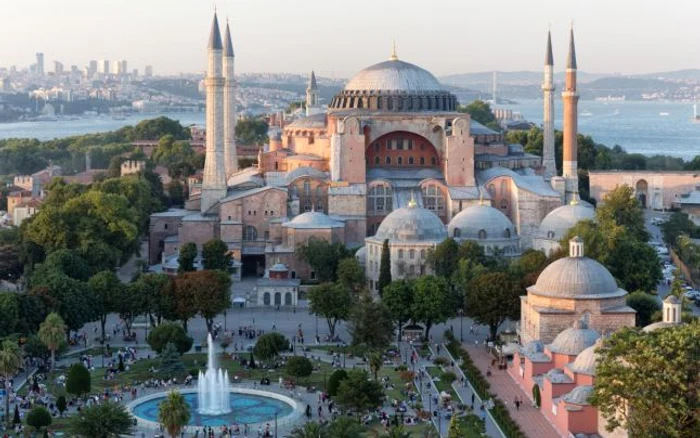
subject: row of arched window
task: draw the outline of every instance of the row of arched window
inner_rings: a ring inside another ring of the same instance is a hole
[[[406,164],[411,165],[416,164],[416,160],[413,156],[409,156],[406,160]],[[384,165],[392,165],[393,163],[392,157],[386,156],[384,159]],[[396,158],[396,165],[404,165],[404,157],[400,156]],[[426,159],[422,156],[417,159],[419,165],[426,165]],[[378,165],[382,164],[380,156],[374,156],[374,164]],[[430,160],[430,165],[435,166],[437,165],[437,158],[433,156]]]
[[[478,239],[482,240],[486,240],[488,237],[488,233],[483,229],[482,229],[478,231]],[[453,237],[456,238],[460,238],[462,237],[462,233],[460,228],[454,228],[453,233]],[[502,237],[505,238],[511,238],[512,234],[510,229],[506,228],[503,232]]]

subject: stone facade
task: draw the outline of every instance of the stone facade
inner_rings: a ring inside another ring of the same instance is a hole
[[[646,209],[665,210],[678,206],[682,196],[691,193],[700,183],[700,175],[694,171],[590,171],[590,196],[600,202],[607,193],[622,185],[627,185],[634,189],[635,195]]]

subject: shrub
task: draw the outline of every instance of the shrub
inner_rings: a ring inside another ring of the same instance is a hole
[[[533,399],[537,407],[540,407],[541,400],[541,396],[539,386],[538,384],[534,384],[532,390]]]
[[[33,427],[38,431],[52,424],[52,418],[50,413],[45,407],[41,406],[37,406],[30,411],[27,415],[26,420],[26,424]]]
[[[349,377],[347,373],[344,369],[338,369],[332,373],[328,380],[327,385],[326,392],[331,396],[336,396],[341,382]]]
[[[434,364],[438,366],[445,366],[449,364],[451,362],[445,357],[436,357],[433,361]]]
[[[402,364],[398,366],[397,369],[400,372],[407,371],[408,369],[407,365],[403,364]]]
[[[60,395],[57,399],[56,404],[56,406],[61,416],[62,416],[65,411],[66,411],[67,407],[66,397],[64,395]]]
[[[193,342],[193,338],[189,337],[183,328],[179,324],[173,323],[163,323],[151,331],[148,336],[147,341],[149,345],[156,353],[160,354],[168,343],[173,343],[180,354],[184,354],[191,349]]]
[[[313,371],[313,366],[309,359],[305,357],[301,356],[293,356],[288,358],[285,368],[286,373],[291,376],[298,378],[302,378],[310,376]]]
[[[411,371],[405,370],[406,371],[401,371],[399,375],[400,379],[406,382],[410,382],[414,380],[415,376],[415,373]]]
[[[89,371],[81,363],[71,365],[68,371],[66,381],[66,391],[69,393],[79,397],[90,392],[91,388],[91,377]]]
[[[451,371],[447,371],[442,373],[440,379],[446,383],[450,383],[454,382],[457,378],[456,374]]]
[[[160,375],[167,378],[176,377],[181,377],[184,371],[184,365],[180,356],[180,354],[173,343],[168,343],[165,347],[161,354]]]

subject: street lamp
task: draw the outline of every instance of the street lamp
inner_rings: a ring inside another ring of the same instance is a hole
[[[278,436],[278,422],[277,424],[278,413],[279,412],[275,411],[275,438],[279,437]]]
[[[224,330],[226,333],[227,329],[227,312],[228,311],[224,310],[224,319],[225,317],[224,322]]]
[[[315,313],[315,326],[316,324],[315,331],[316,339],[318,340],[319,333],[318,332],[318,315],[319,314]]]
[[[459,312],[460,320],[460,341],[463,342],[464,342],[463,335],[463,314],[464,312],[462,308],[460,308],[458,312]]]

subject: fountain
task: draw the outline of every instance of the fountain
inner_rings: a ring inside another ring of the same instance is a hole
[[[216,359],[214,342],[210,333],[207,338],[208,350],[208,360],[206,372],[199,371],[197,394],[198,398],[198,412],[203,415],[207,415],[214,416],[226,414],[231,412],[230,394],[230,385],[228,372],[216,367]]]

